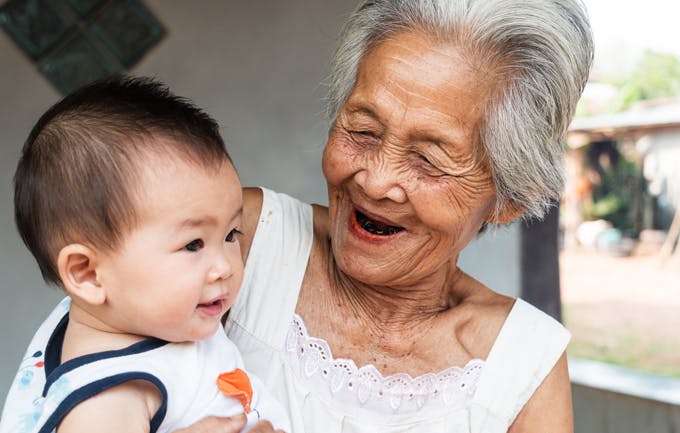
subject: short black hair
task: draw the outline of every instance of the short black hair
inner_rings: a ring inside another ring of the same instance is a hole
[[[31,131],[24,145],[14,178],[15,221],[22,239],[37,261],[44,279],[49,283],[61,285],[55,261],[61,248],[70,243],[79,242],[110,250],[118,246],[122,236],[136,224],[134,184],[139,174],[138,162],[143,154],[173,154],[206,167],[217,167],[230,159],[216,121],[186,98],[176,96],[162,83],[152,78],[121,76],[114,76],[90,84],[65,97],[42,115]]]

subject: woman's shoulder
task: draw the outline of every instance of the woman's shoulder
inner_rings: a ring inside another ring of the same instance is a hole
[[[240,241],[242,257],[245,262],[256,231],[263,202],[263,192],[260,188],[251,187],[243,189],[243,210],[241,227],[239,228],[242,233]]]
[[[475,396],[475,404],[488,408],[511,424],[519,412],[547,376],[554,376],[545,387],[564,396],[564,386],[569,387],[564,360],[557,368],[558,361],[562,358],[571,335],[559,322],[537,308],[519,298],[515,299],[499,295],[491,297],[487,307],[491,313],[479,318],[490,317],[492,323],[490,332],[485,335],[484,344],[486,353],[484,369]],[[525,431],[521,428],[513,431]]]
[[[330,246],[328,208],[318,205],[313,205],[313,238],[311,251],[303,285],[303,291],[305,287],[313,288],[317,294],[314,298],[318,297],[318,289],[328,285],[326,272],[330,258],[331,250]]]
[[[279,230],[284,232],[305,233],[311,234],[312,224],[312,218],[316,226],[317,221],[324,221],[328,219],[317,215],[316,209],[312,211],[312,206],[290,195],[259,187],[245,187],[243,191],[243,210],[240,229],[242,233],[240,244],[244,261],[246,260],[253,244],[258,236],[256,236],[263,226],[268,228],[268,232]],[[313,208],[326,209],[319,206]],[[318,236],[315,228],[314,235]]]
[[[470,286],[475,286],[466,297],[462,299],[458,307],[458,314],[465,318],[458,331],[460,341],[473,358],[486,359],[511,312],[515,303],[515,298],[499,294],[471,278]]]
[[[494,346],[501,346],[502,340],[520,337],[516,344],[542,344],[543,339],[561,342],[569,339],[569,333],[559,322],[537,308],[520,298],[514,298],[497,293],[478,282],[479,286],[461,301],[459,311],[467,320],[463,322],[465,327],[458,331],[460,341],[475,358],[487,359]]]
[[[312,205],[313,211],[313,219],[314,233],[315,239],[325,242],[328,238],[330,230],[329,225],[329,217],[328,208],[321,205],[316,204]]]

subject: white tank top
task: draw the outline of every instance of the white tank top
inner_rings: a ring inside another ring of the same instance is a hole
[[[504,433],[562,354],[570,338],[568,331],[552,318],[520,299],[516,301],[486,360],[474,360],[466,366],[453,366],[445,370],[413,378],[405,373],[384,377],[372,366],[356,366],[352,360],[334,358],[326,342],[307,334],[303,319],[295,314],[295,308],[311,250],[313,235],[312,207],[286,195],[263,189],[263,206],[246,265],[243,286],[227,321],[227,334],[240,349],[245,361],[288,410],[294,433],[386,433],[409,432],[448,433]]]
[[[212,336],[199,342],[171,343],[152,338],[141,341],[123,349],[91,354],[60,363],[62,342],[68,319],[69,298],[65,298],[55,309],[39,329],[31,342],[8,395],[0,424],[0,433],[51,433],[71,408],[86,399],[123,382],[138,379],[148,380],[158,388],[162,396],[162,404],[150,422],[150,433],[170,432],[187,426],[209,415],[230,416],[244,412],[239,401],[220,392],[216,384],[218,375],[239,368],[245,370],[240,353],[221,328]],[[253,390],[252,412],[248,416],[250,426],[261,418],[268,419],[278,428],[290,431],[289,422],[281,405],[267,392],[259,379],[248,373]]]

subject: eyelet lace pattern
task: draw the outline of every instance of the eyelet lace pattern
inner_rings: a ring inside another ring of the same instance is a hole
[[[326,398],[345,407],[345,409],[363,408],[373,413],[398,414],[407,414],[428,412],[443,408],[449,410],[466,407],[470,402],[475,391],[484,363],[482,359],[473,359],[463,368],[454,366],[437,373],[427,373],[414,378],[407,374],[396,374],[384,377],[373,365],[366,365],[358,368],[351,359],[334,358],[329,346],[325,340],[309,336],[303,320],[295,314],[286,338],[286,350],[289,361],[303,378],[318,392],[325,394]]]

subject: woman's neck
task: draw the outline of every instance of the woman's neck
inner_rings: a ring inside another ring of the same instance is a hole
[[[349,311],[355,318],[369,322],[373,329],[378,329],[385,332],[410,330],[417,331],[418,325],[426,325],[445,311],[449,310],[460,302],[463,294],[453,289],[463,274],[452,261],[451,266],[412,285],[394,286],[366,284],[342,272],[331,258],[329,270],[332,302],[343,309],[345,314]]]

